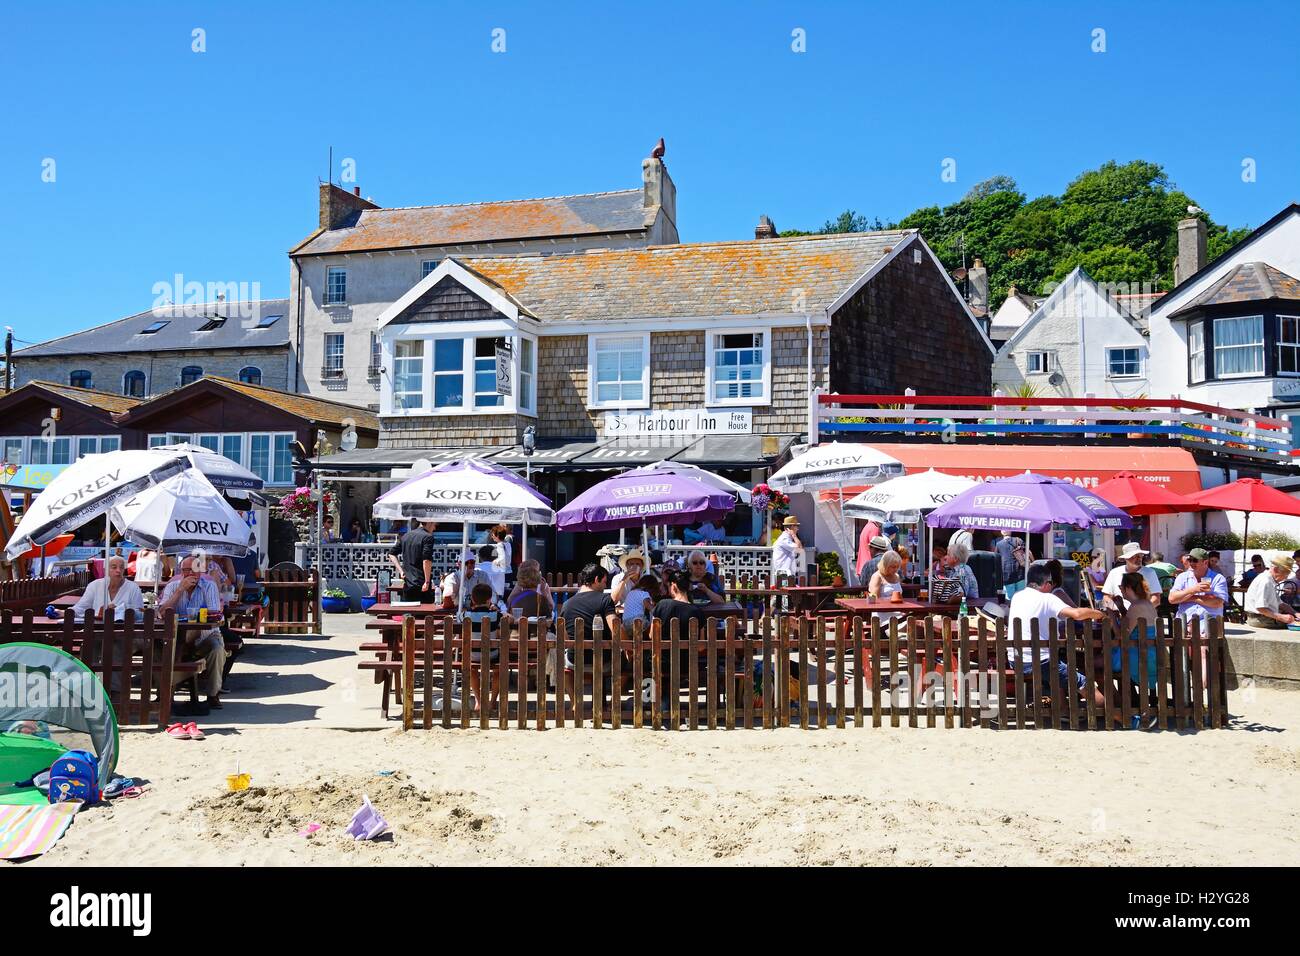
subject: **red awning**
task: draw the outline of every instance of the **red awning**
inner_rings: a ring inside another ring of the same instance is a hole
[[[1186,495],[1201,491],[1200,473],[1192,455],[1184,449],[1171,447],[1010,445],[953,443],[923,444],[871,442],[871,446],[902,462],[909,474],[933,468],[943,473],[967,477],[977,481],[1020,474],[1027,470],[1052,477],[1062,478],[1082,487],[1093,488],[1127,471],[1176,494]],[[866,486],[843,488],[846,498],[860,493]],[[821,493],[823,500],[834,500],[838,493],[836,489]]]

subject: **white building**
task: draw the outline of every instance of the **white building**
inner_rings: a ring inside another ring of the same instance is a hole
[[[1300,204],[1291,204],[1214,262],[1204,264],[1204,224],[1194,219],[1180,224],[1180,271],[1187,277],[1152,308],[1149,318],[1151,352],[1158,360],[1152,365],[1151,388],[1154,395],[1178,397],[1236,409],[1254,409],[1290,417],[1300,411],[1300,278]]]
[[[1007,297],[992,316],[990,324],[989,335],[994,344],[999,347],[1014,335],[1024,324],[1044,300],[1044,297],[1035,297],[1020,291],[1013,285],[1008,290]]]
[[[1082,268],[1075,268],[1000,347],[994,362],[993,379],[995,386],[1010,391],[1028,383],[1042,396],[1132,398],[1149,393],[1147,336],[1142,324],[1103,290]]]

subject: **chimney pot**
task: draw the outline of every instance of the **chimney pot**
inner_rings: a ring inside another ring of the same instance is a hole
[[[354,196],[360,196],[361,192],[359,186],[354,186],[353,191]]]
[[[777,237],[777,231],[773,223],[767,215],[761,215],[758,223],[755,229],[755,239],[768,239]]]

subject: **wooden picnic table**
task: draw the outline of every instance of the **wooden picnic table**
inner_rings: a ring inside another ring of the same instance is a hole
[[[416,617],[438,615],[455,614],[454,610],[446,610],[441,603],[435,604],[430,603],[412,604],[396,604],[389,603],[377,603],[366,609],[366,613],[375,616],[394,616],[401,617],[409,614]]]
[[[933,614],[956,615],[960,607],[960,601],[950,602],[935,602],[904,599],[900,601],[872,601],[865,598],[840,598],[835,601],[836,605],[851,612],[855,616],[869,616],[875,613],[900,612],[910,615],[924,615]]]
[[[867,590],[867,586],[863,585],[848,586],[844,585],[785,585],[775,589],[777,593],[790,597],[792,610],[797,613],[814,612],[823,607],[838,594],[864,594]]]

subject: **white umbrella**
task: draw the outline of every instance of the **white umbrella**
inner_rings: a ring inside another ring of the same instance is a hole
[[[240,464],[210,449],[189,443],[178,443],[169,445],[155,446],[150,451],[166,454],[183,453],[188,455],[190,462],[215,487],[221,489],[242,489],[259,490],[264,487],[264,480]]]
[[[843,504],[843,512],[847,517],[892,521],[906,524],[919,522],[923,513],[935,508],[977,484],[973,480],[961,476],[949,475],[930,469],[924,472],[899,476],[869,488]]]
[[[843,484],[880,482],[903,474],[905,468],[901,462],[871,446],[862,444],[831,442],[813,447],[796,456],[767,480],[770,487],[787,492],[811,491],[818,488],[834,486],[839,489],[841,503]],[[852,548],[853,544],[845,526],[842,505],[839,514],[840,531],[847,547]],[[856,579],[851,559],[845,570],[852,582]]]
[[[868,489],[841,505],[843,513],[849,517],[909,523],[919,523],[923,514],[943,504],[977,484],[969,478],[941,473],[932,468],[924,472],[896,477]],[[925,558],[931,582],[933,578],[932,547]],[[927,536],[932,543],[934,529],[926,528]]]
[[[182,453],[157,453],[145,450],[130,450],[83,456],[65,468],[37,497],[22,518],[5,548],[5,556],[11,560],[31,547],[45,544],[60,534],[73,530],[104,513],[116,503],[191,466],[188,458]]]
[[[201,473],[192,468],[118,503],[109,513],[112,521],[124,535],[143,546],[164,554],[182,554],[198,549],[210,554],[243,558],[255,545],[255,534],[242,517]]]
[[[555,523],[555,513],[550,502],[521,477],[510,471],[478,459],[460,459],[444,463],[391,489],[377,499],[373,511],[376,517],[456,522],[463,524],[462,555],[468,546],[469,523],[504,522],[526,525],[533,524],[549,525]],[[465,587],[458,587],[458,605],[463,605]]]

